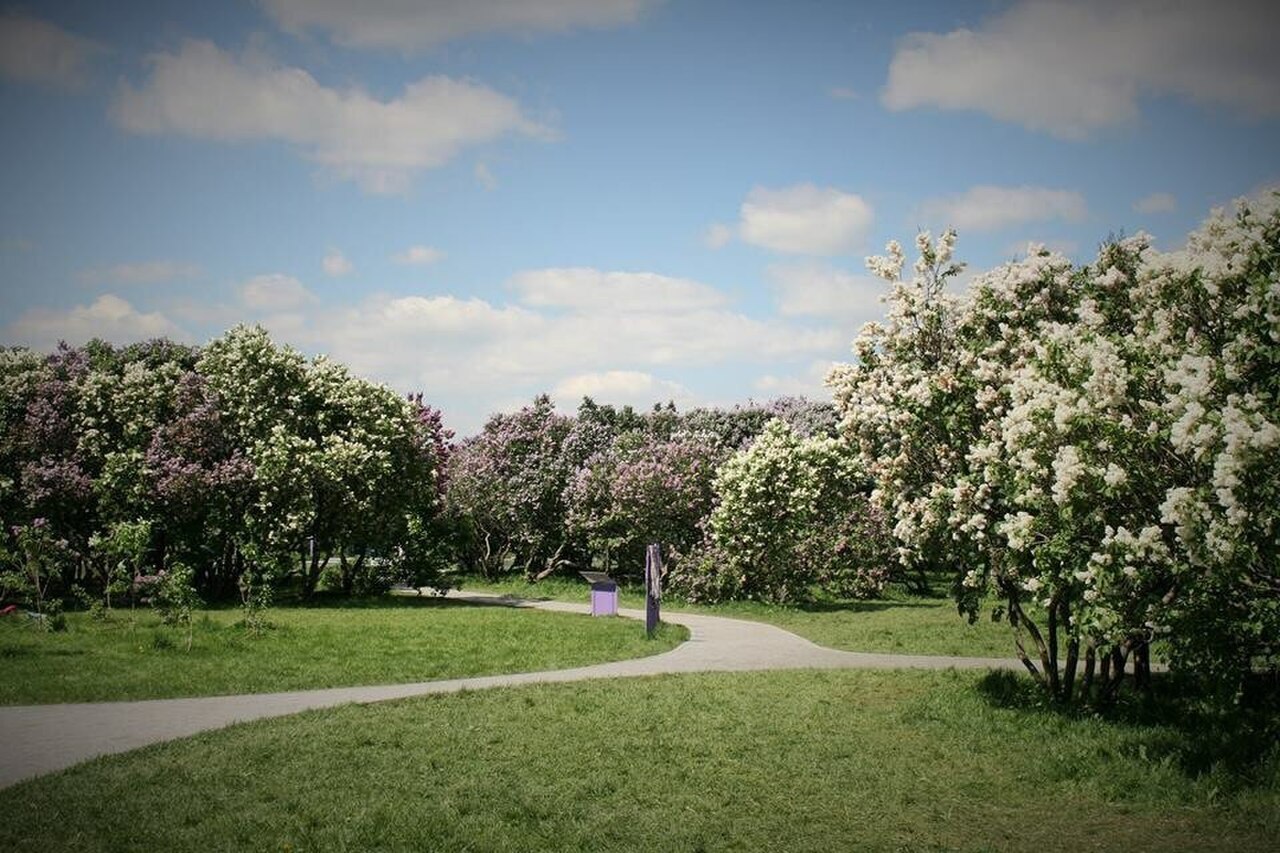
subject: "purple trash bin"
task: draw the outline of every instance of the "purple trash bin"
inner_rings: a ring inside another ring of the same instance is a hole
[[[617,583],[606,574],[598,572],[580,572],[581,576],[590,584],[591,594],[591,612],[593,616],[612,616],[617,615],[618,605]]]

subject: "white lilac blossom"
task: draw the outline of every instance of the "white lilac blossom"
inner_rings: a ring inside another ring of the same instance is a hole
[[[951,566],[961,581],[961,606],[976,609],[983,593],[1032,597],[1043,606],[1060,606],[1072,637],[1102,649],[1151,637],[1156,624],[1180,645],[1179,625],[1194,626],[1194,608],[1213,608],[1212,584],[1239,584],[1240,597],[1280,588],[1275,566],[1266,559],[1280,533],[1280,380],[1273,365],[1280,363],[1280,192],[1270,191],[1229,211],[1215,211],[1178,252],[1158,253],[1145,233],[1104,245],[1095,263],[1077,270],[1067,259],[1032,245],[1026,258],[977,277],[962,297],[944,293],[956,237],[918,234],[912,280],[900,280],[905,261],[898,243],[867,266],[890,281],[887,320],[865,330],[854,345],[857,362],[835,368],[829,378],[844,433],[876,481],[876,503],[890,513],[902,560]],[[1032,530],[1038,541],[1058,543],[1050,550],[1031,548]]]

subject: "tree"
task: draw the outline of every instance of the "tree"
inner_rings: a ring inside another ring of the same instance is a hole
[[[516,413],[492,415],[479,435],[463,441],[451,458],[448,498],[453,513],[466,532],[465,563],[489,577],[506,569],[507,558],[532,577],[551,573],[568,558],[572,543],[566,534],[564,493],[570,471],[564,456],[564,444],[570,430],[570,419],[555,412],[549,396],[541,395]]]
[[[1280,444],[1275,323],[1280,303],[1274,280],[1280,254],[1280,196],[1272,194],[1239,205],[1233,218],[1217,211],[1177,254],[1157,254],[1145,236],[1105,243],[1093,265],[1075,270],[1065,259],[1040,250],[976,280],[963,300],[942,295],[940,264],[950,259],[950,238],[935,247],[925,234],[913,282],[900,283],[901,249],[870,264],[894,282],[888,327],[871,327],[855,344],[860,362],[837,369],[831,377],[844,429],[877,479],[876,501],[891,514],[902,559],[950,566],[958,604],[972,618],[992,595],[1014,628],[1018,652],[1028,670],[1060,701],[1111,701],[1130,665],[1140,686],[1148,681],[1150,644],[1165,636],[1176,665],[1241,681],[1253,667],[1276,663],[1277,612],[1277,448]]]
[[[869,483],[851,446],[836,438],[801,438],[783,420],[771,420],[757,440],[724,463],[713,480],[716,503],[708,518],[706,548],[677,568],[672,587],[695,600],[711,601],[744,598],[783,602],[808,599],[815,584],[840,595],[877,595],[886,581],[893,554],[877,511],[868,504]]]
[[[612,565],[638,573],[644,564],[644,548],[651,543],[662,543],[669,563],[676,563],[702,539],[702,524],[713,506],[712,481],[726,452],[703,436],[679,436],[668,438],[642,432],[627,432],[616,437],[610,447],[591,456],[575,473],[566,490],[567,524],[570,534],[584,540],[588,549],[603,560],[607,572]]]

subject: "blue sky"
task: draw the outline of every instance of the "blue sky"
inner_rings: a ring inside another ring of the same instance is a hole
[[[162,334],[199,344],[238,322],[262,322],[280,342],[334,357],[402,391],[422,390],[460,433],[544,390],[570,409],[582,394],[617,403],[727,403],[800,392],[823,398],[822,374],[882,307],[862,260],[894,237],[907,244],[919,229],[958,228],[958,254],[977,272],[1014,257],[1033,239],[1085,262],[1107,234],[1145,230],[1170,249],[1214,206],[1280,181],[1280,62],[1271,3],[1054,2],[758,3],[705,0],[510,0],[430,3],[263,0],[214,4],[54,2],[0,8],[0,343],[45,348],[98,336],[121,343]]]

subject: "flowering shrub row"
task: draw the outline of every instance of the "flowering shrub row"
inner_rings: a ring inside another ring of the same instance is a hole
[[[717,501],[717,470],[737,451],[749,446],[770,422],[789,423],[798,434],[831,437],[837,424],[833,407],[793,398],[729,409],[695,409],[681,414],[670,403],[645,414],[584,399],[574,417],[556,413],[548,396],[539,397],[518,412],[492,416],[479,435],[462,441],[453,453],[448,476],[447,512],[457,531],[461,559],[471,570],[490,575],[518,569],[535,578],[565,566],[602,568],[625,575],[641,572],[646,544],[658,541],[665,546],[668,566],[679,565],[704,542],[707,521]]]
[[[433,409],[348,374],[346,369],[323,358],[308,361],[291,349],[274,346],[262,329],[239,327],[200,349],[159,341],[116,349],[99,341],[44,356],[20,349],[0,350],[0,516],[5,522],[6,597],[35,601],[66,596],[74,583],[109,602],[139,575],[176,576],[174,567],[191,566],[191,581],[208,598],[262,587],[262,576],[300,575],[304,590],[312,591],[329,554],[340,557],[340,582],[349,589],[365,574],[373,556],[402,574],[430,573],[432,552],[419,543],[440,509],[446,436]],[[26,554],[33,530],[52,543],[39,559]]]

